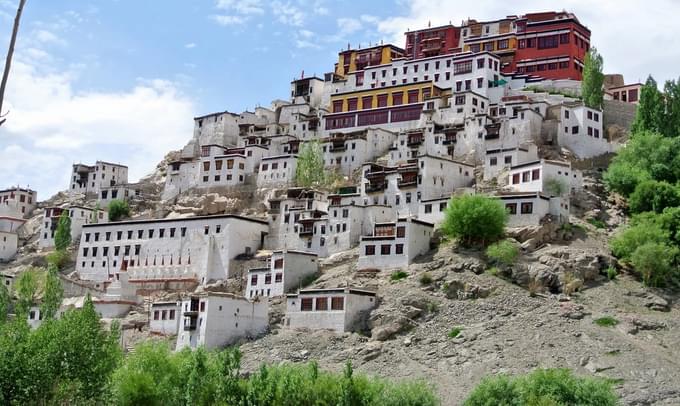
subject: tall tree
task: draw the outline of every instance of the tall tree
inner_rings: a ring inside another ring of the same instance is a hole
[[[0,326],[7,320],[7,316],[9,312],[9,308],[11,300],[11,298],[8,290],[4,284],[0,284]]]
[[[323,155],[321,147],[318,141],[314,140],[303,144],[298,155],[296,171],[295,177],[295,181],[298,186],[307,187],[323,184],[326,179],[326,173],[324,168]]]
[[[595,47],[591,47],[585,58],[583,73],[582,88],[582,95],[584,102],[588,107],[600,109],[603,103],[604,89],[603,90],[604,79],[604,75],[602,71],[603,67],[603,59]]]
[[[41,314],[44,319],[53,319],[60,307],[63,297],[63,288],[57,272],[57,266],[53,264],[49,264],[47,273],[45,277],[42,300],[40,308]]]
[[[664,125],[662,131],[666,137],[675,137],[680,136],[680,79],[677,83],[675,80],[667,80],[664,86],[665,112],[665,118],[663,122]]]
[[[71,243],[71,220],[69,216],[69,210],[63,210],[60,216],[55,234],[55,248],[59,251],[63,251],[67,249]]]
[[[3,106],[5,92],[10,70],[19,27],[23,10],[26,0],[20,0],[14,22],[13,29],[7,54],[2,79],[0,83],[0,127],[4,122],[2,106]]]
[[[36,269],[29,269],[20,274],[15,283],[15,291],[17,296],[16,313],[18,318],[26,318],[28,314],[30,307],[34,305],[36,301],[38,292],[38,281]]]
[[[641,89],[639,102],[635,119],[631,128],[633,133],[637,133],[645,131],[649,131],[661,133],[664,127],[664,122],[665,108],[664,97],[653,77],[650,75]]]

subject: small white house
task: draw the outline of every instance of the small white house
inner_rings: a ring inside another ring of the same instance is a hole
[[[405,268],[419,255],[427,253],[430,248],[430,242],[434,229],[434,225],[414,218],[401,218],[397,222],[383,223],[376,223],[372,235],[365,235],[361,237],[360,248],[360,254],[357,265],[358,269],[366,269],[370,268],[383,270],[393,268]]]
[[[176,301],[159,301],[151,304],[149,319],[149,329],[152,334],[167,335],[174,335],[178,334],[180,322],[180,303]]]
[[[259,187],[288,184],[293,182],[296,171],[297,155],[282,155],[276,156],[262,158],[257,179],[257,186]]]
[[[536,161],[538,158],[537,149],[535,143],[511,148],[505,148],[491,149],[487,150],[484,165],[484,180],[490,180],[503,171],[517,165],[532,161]]]
[[[318,266],[317,255],[314,253],[291,250],[280,250],[272,252],[270,257],[266,259],[266,266],[259,268],[249,269],[247,277],[246,297],[250,299],[260,296],[270,297],[281,296],[293,289],[298,288],[303,279],[318,272]]]
[[[53,247],[55,243],[54,239],[60,217],[63,211],[67,211],[69,217],[71,221],[71,241],[79,241],[83,225],[88,224],[105,223],[109,220],[106,212],[102,210],[95,210],[82,206],[71,206],[66,208],[54,207],[49,207],[45,208],[43,222],[41,226],[41,230],[39,236],[39,245],[44,248]]]
[[[206,292],[185,297],[181,302],[181,315],[182,319],[178,329],[176,350],[188,347],[194,349],[200,346],[210,349],[224,347],[240,338],[253,337],[264,333],[268,328],[268,302],[261,300],[250,301],[245,298],[226,293]]]
[[[292,329],[301,328],[324,330],[331,330],[337,332],[354,331],[368,312],[376,306],[376,293],[368,290],[353,288],[331,288],[329,289],[309,289],[301,290],[296,294],[288,294],[287,299],[287,307],[284,325]]]
[[[570,150],[580,159],[585,159],[612,152],[614,148],[612,144],[607,138],[603,128],[603,115],[602,111],[589,108],[579,103],[565,103],[561,109],[561,115],[560,124],[557,132],[559,145]]]
[[[509,215],[507,226],[511,228],[515,227],[532,226],[539,225],[543,221],[548,221],[549,218],[552,221],[564,222],[568,220],[569,214],[569,205],[568,200],[560,197],[549,197],[538,192],[515,192],[511,193],[502,193],[498,197],[503,203]],[[551,218],[547,217],[550,214]]]
[[[580,171],[572,170],[570,162],[547,160],[539,160],[518,165],[511,167],[508,174],[508,186],[513,190],[519,192],[540,192],[549,196],[558,195],[565,197],[576,191],[580,190],[582,186],[582,175]]]
[[[30,217],[33,211],[37,206],[37,192],[28,188],[12,187],[11,188],[0,190],[0,216],[19,217],[25,218]]]

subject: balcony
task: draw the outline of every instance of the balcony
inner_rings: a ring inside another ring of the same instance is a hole
[[[299,235],[300,237],[311,236],[313,235],[313,228],[303,228],[299,230]]]
[[[342,152],[346,151],[346,147],[344,143],[344,142],[341,144],[332,144],[329,149],[330,152]]]
[[[183,324],[183,330],[186,331],[192,331],[196,330],[197,326],[197,317],[195,316],[191,316],[187,317],[185,316]],[[185,312],[186,316],[187,312]]]
[[[426,53],[431,52],[436,52],[440,51],[442,47],[441,40],[440,38],[431,38],[433,39],[427,41],[423,43],[422,47],[422,51]]]
[[[407,145],[410,147],[413,147],[418,146],[422,144],[424,140],[422,135],[418,135],[420,136],[409,136],[407,141]]]
[[[456,143],[457,141],[457,139],[455,135],[453,136],[446,136],[444,140],[443,141],[443,145],[451,145]]]

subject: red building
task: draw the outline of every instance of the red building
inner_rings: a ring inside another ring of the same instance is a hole
[[[519,18],[515,21],[517,40],[517,47],[514,57],[509,65],[504,67],[503,73],[524,73],[550,79],[568,79],[581,80],[585,56],[590,47],[590,30],[579,22],[574,14],[563,12],[545,12],[528,14]]]
[[[452,25],[444,25],[446,26],[435,27],[413,31],[406,32],[406,43],[405,54],[408,59],[417,59],[434,56],[457,53],[461,51],[460,46],[460,27],[456,27]]]

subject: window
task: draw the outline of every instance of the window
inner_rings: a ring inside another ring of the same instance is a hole
[[[395,247],[395,254],[403,254],[403,244],[396,244]]]
[[[539,180],[540,178],[540,169],[534,169],[531,174],[532,176],[532,180]]]
[[[522,181],[523,183],[531,181],[530,180],[530,172],[528,171],[526,171],[522,173]]]
[[[275,283],[280,283],[282,282],[282,278],[283,274],[281,273],[276,273],[275,276]]]
[[[492,157],[491,159],[490,157],[489,165],[492,166],[496,166],[497,164],[497,157]]]
[[[508,155],[510,156],[505,156],[504,159],[504,163],[507,165],[511,165],[512,163],[512,156]]]
[[[517,203],[509,203],[505,205],[506,209],[506,210],[510,215],[514,215],[517,214]]]
[[[316,300],[316,310],[319,311],[327,311],[328,309],[328,298],[326,297],[317,297]]]
[[[284,260],[281,258],[274,260],[274,269],[283,269],[283,264]]]
[[[169,311],[169,320],[175,320],[175,310],[173,309]]]
[[[506,40],[499,40],[498,43],[498,49],[508,49],[509,47],[509,40],[505,39]]]
[[[520,182],[520,174],[518,173],[512,175],[512,184],[519,184]]]
[[[258,280],[258,276],[256,275],[251,275],[251,285],[256,285]]]
[[[572,134],[578,134],[579,128],[578,126],[573,126],[572,129]]]
[[[458,62],[454,64],[454,75],[456,75],[468,73],[472,72],[472,60],[468,60],[466,61]]]
[[[484,59],[482,58],[478,59],[477,60],[477,69],[483,69],[484,67]]]
[[[568,44],[570,39],[570,35],[567,33],[560,35],[560,43],[563,44]]]
[[[313,298],[302,298],[300,302],[301,304],[301,311],[312,311],[313,309]]]
[[[570,114],[569,110],[565,110],[565,115],[564,113],[565,119],[569,119],[570,118]]]
[[[525,202],[521,204],[521,214],[532,214],[533,210],[533,203],[531,202]]]
[[[204,312],[205,310],[205,303],[206,303],[205,301],[201,301],[200,304],[200,312]]]
[[[427,213],[431,213],[432,211],[432,205],[430,204],[426,204],[424,207],[424,212]]]
[[[391,245],[387,244],[383,244],[385,245],[381,245],[381,255],[390,255],[391,251]]]
[[[159,311],[154,311],[154,320],[159,320]]]
[[[365,250],[365,254],[366,256],[370,256],[375,255],[375,246],[373,245],[366,245]]]
[[[272,280],[271,273],[269,273],[265,275],[264,283],[267,284],[265,285],[271,284],[271,278]]]
[[[401,92],[394,92],[396,93],[392,93],[392,105],[395,106],[403,104],[403,93]]]
[[[331,310],[344,310],[344,297],[332,297],[331,300]]]

